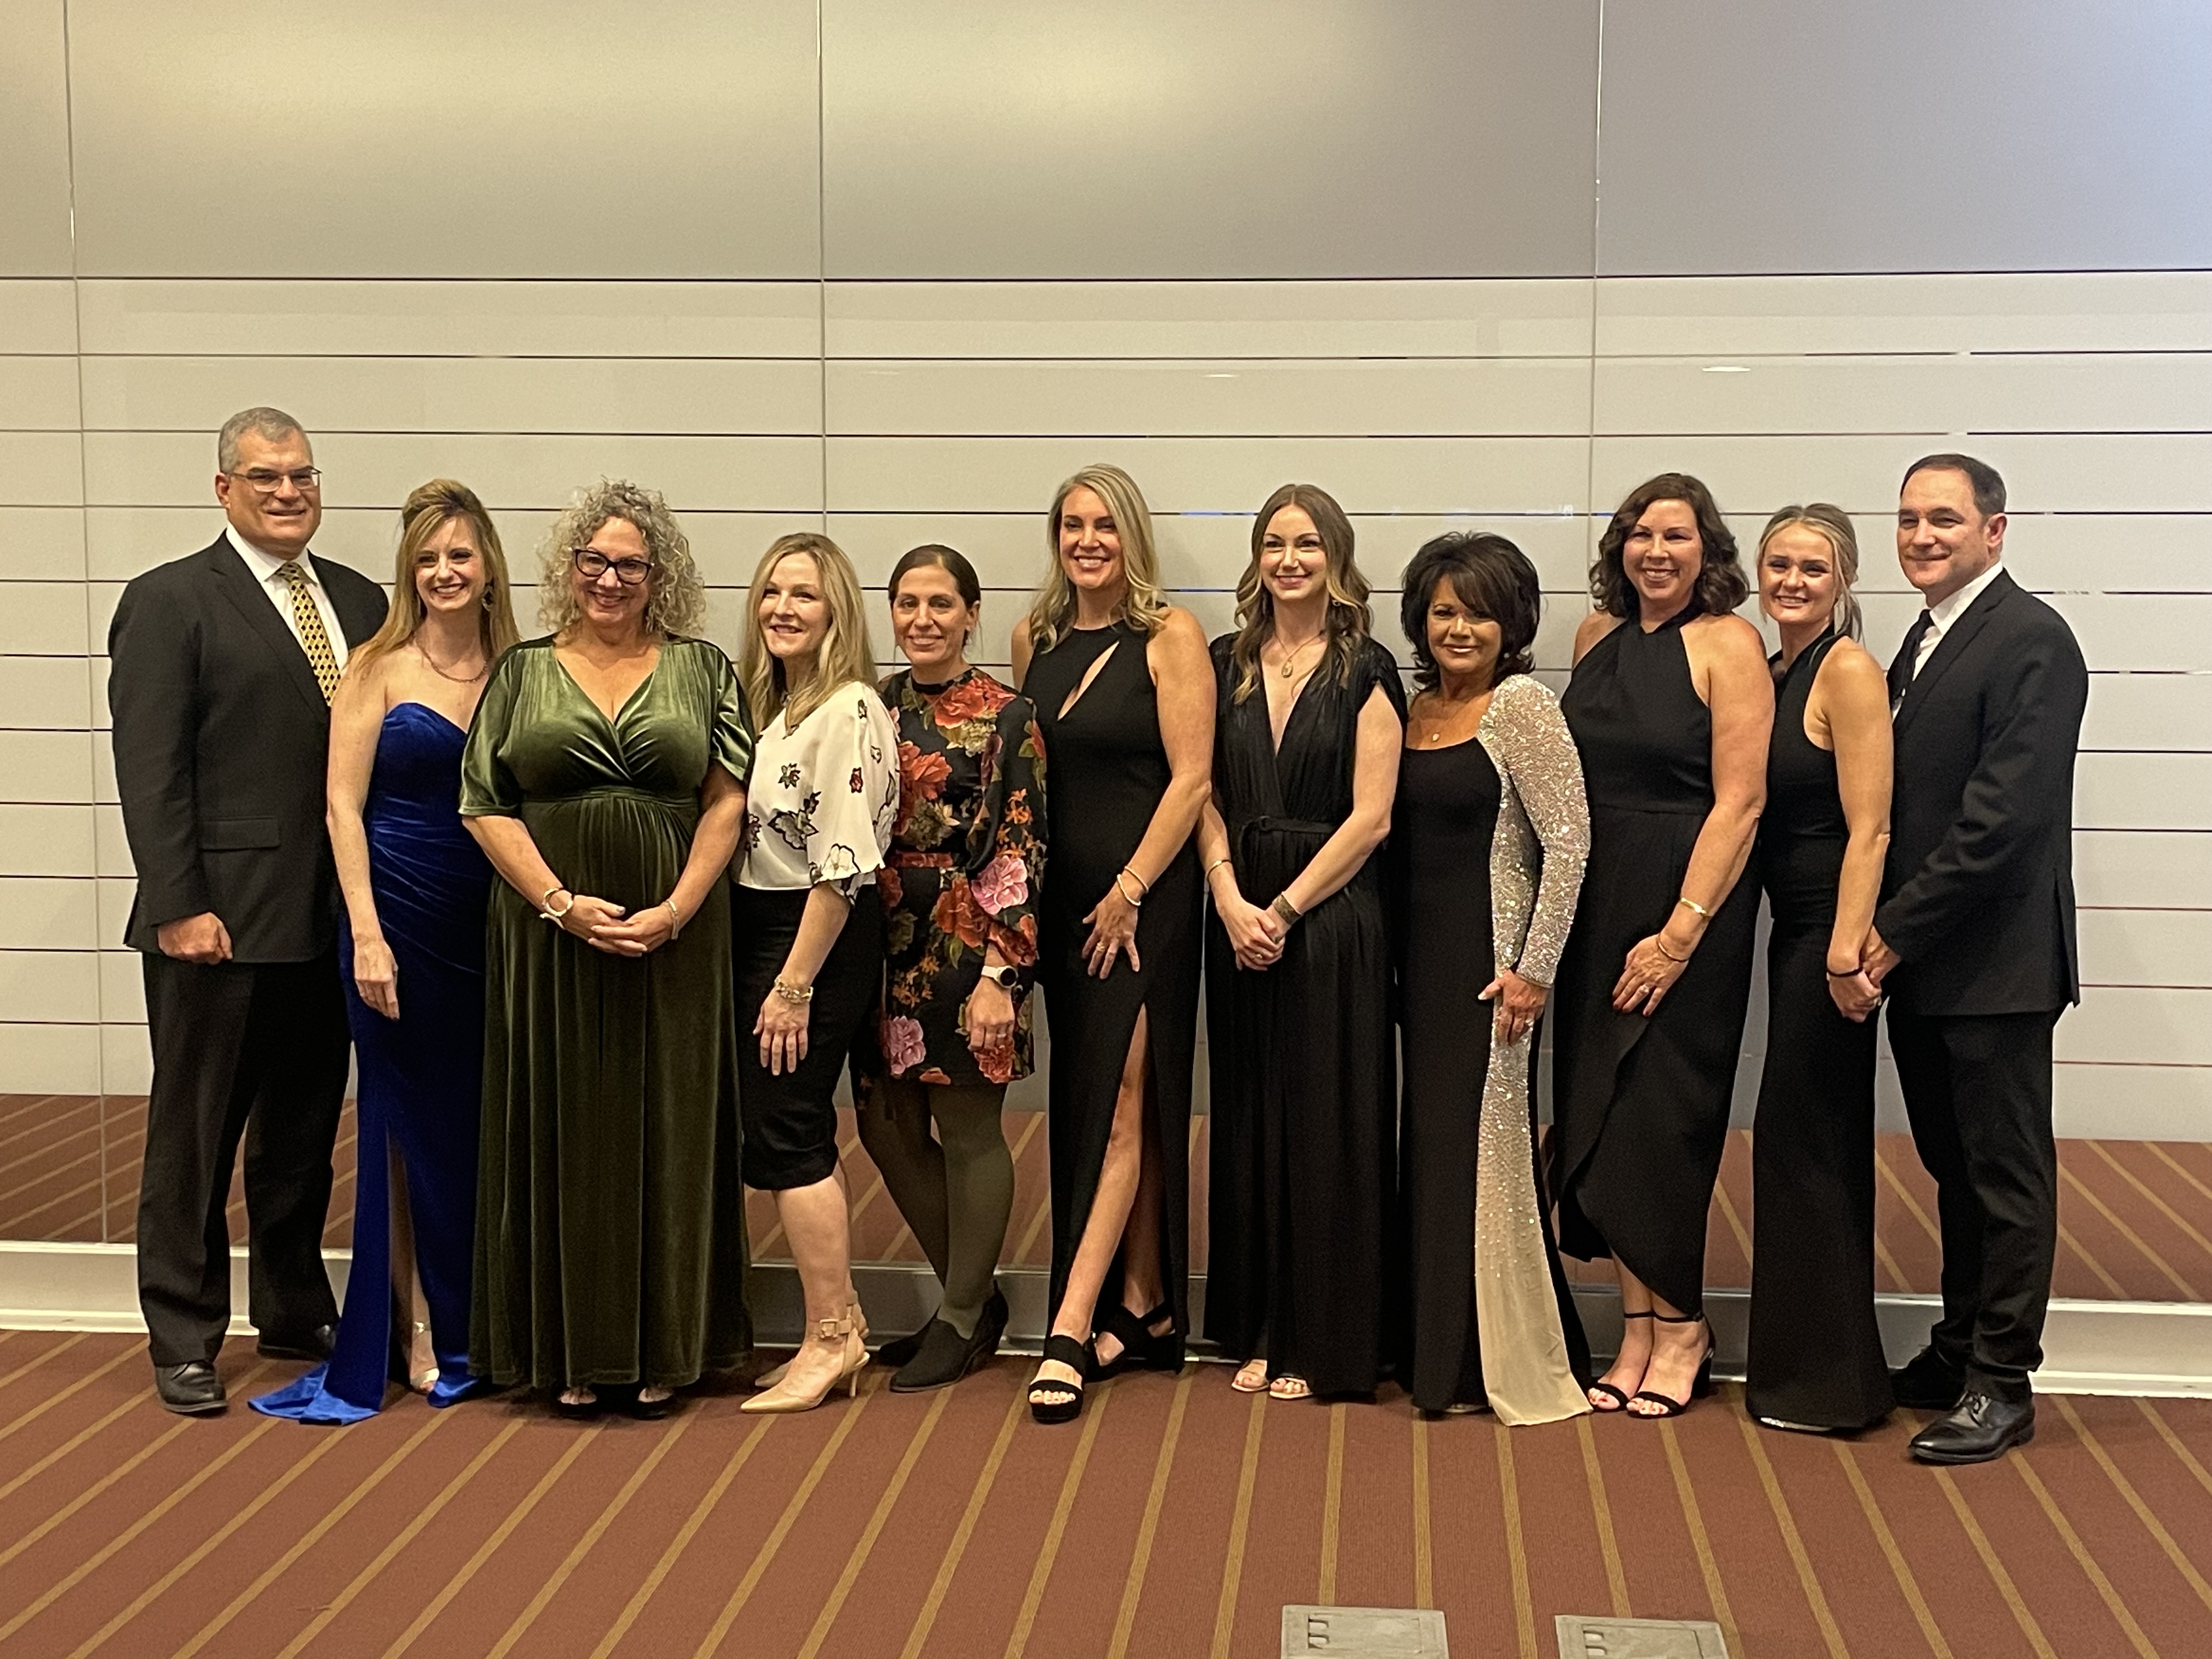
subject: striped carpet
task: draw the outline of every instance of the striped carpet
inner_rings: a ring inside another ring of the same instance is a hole
[[[2212,1301],[2212,1143],[2069,1139],[2060,1142],[2060,1238],[2053,1291],[2061,1297]],[[145,1103],[140,1098],[34,1096],[0,1096],[0,1238],[125,1242],[132,1237]],[[1934,1293],[1939,1263],[1933,1188],[1905,1135],[1878,1136],[1876,1283],[1880,1291]],[[1716,1286],[1747,1285],[1751,1242],[1751,1131],[1732,1133],[1709,1218],[1707,1283]],[[1009,1111],[1007,1139],[1018,1150],[1016,1206],[1006,1256],[1010,1265],[1045,1266],[1049,1249],[1046,1139],[1041,1114]],[[858,1142],[847,1112],[841,1136],[854,1202],[857,1259],[918,1261],[921,1255]],[[353,1199],[352,1126],[349,1109],[339,1139],[326,1244],[341,1249],[349,1243]],[[1192,1122],[1194,1266],[1204,1270],[1206,1119]],[[763,1260],[786,1255],[769,1200],[756,1194],[750,1211],[755,1255]],[[234,1242],[244,1242],[243,1193],[234,1188],[230,1208]],[[1610,1278],[1605,1266],[1570,1266],[1570,1274],[1595,1280]]]
[[[1912,1415],[1851,1443],[1753,1431],[1734,1389],[1671,1425],[1597,1420],[1509,1431],[1480,1417],[1419,1421],[1395,1394],[1375,1407],[1269,1402],[1232,1395],[1218,1365],[1103,1384],[1080,1425],[1044,1431],[1019,1412],[1023,1364],[1006,1358],[952,1391],[895,1396],[873,1371],[860,1399],[791,1419],[744,1419],[732,1395],[700,1398],[669,1422],[575,1427],[502,1401],[432,1413],[413,1398],[352,1429],[314,1430],[246,1413],[187,1422],[155,1406],[138,1340],[27,1331],[0,1336],[0,1656],[264,1659],[477,1656],[902,1659],[1093,1655],[1273,1659],[1283,1602],[1438,1606],[1456,1656],[1552,1656],[1554,1613],[1715,1619],[1738,1659],[1935,1655],[1940,1659],[2185,1659],[2212,1646],[2212,1403],[2047,1398],[2035,1446],[1994,1467],[1937,1474],[1904,1458]],[[265,1388],[292,1375],[234,1343],[223,1367],[234,1392]]]

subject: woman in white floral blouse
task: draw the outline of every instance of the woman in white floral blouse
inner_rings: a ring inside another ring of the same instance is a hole
[[[797,1356],[742,1410],[781,1413],[813,1408],[842,1382],[853,1388],[866,1363],[866,1328],[851,1279],[847,1194],[838,1167],[833,1090],[876,996],[883,960],[881,911],[872,891],[891,840],[899,800],[896,728],[873,688],[874,659],[854,572],[843,552],[825,536],[800,532],[779,538],[766,552],[750,585],[752,614],[740,656],[740,674],[762,729],[753,757],[736,892],[738,1013],[757,1041],[740,1044],[739,1085],[745,1184],[773,1192],[805,1298],[806,1334]]]

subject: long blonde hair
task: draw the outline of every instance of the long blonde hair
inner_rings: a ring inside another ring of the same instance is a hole
[[[1862,611],[1854,591],[1860,563],[1855,530],[1846,511],[1826,501],[1807,504],[1788,506],[1773,514],[1762,532],[1757,546],[1761,560],[1771,538],[1784,528],[1800,526],[1820,536],[1832,548],[1838,581],[1838,594],[1832,613],[1834,632],[1856,640],[1862,635]]]
[[[821,533],[801,532],[781,536],[764,552],[748,589],[749,616],[738,663],[739,677],[755,718],[763,726],[781,713],[793,726],[805,719],[839,687],[855,681],[873,687],[877,666],[859,582],[849,559],[833,540]],[[810,556],[815,561],[830,617],[812,678],[795,693],[787,693],[782,662],[769,651],[759,611],[759,595],[782,559],[797,553]]]
[[[1328,601],[1325,617],[1325,659],[1332,663],[1339,686],[1348,686],[1358,646],[1372,631],[1368,600],[1370,589],[1354,559],[1354,531],[1338,503],[1318,486],[1291,483],[1276,489],[1260,509],[1251,535],[1252,557],[1237,587],[1237,630],[1231,658],[1239,674],[1231,697],[1237,704],[1247,700],[1259,684],[1261,649],[1274,627],[1274,600],[1261,578],[1259,558],[1270,521],[1284,508],[1296,506],[1311,519],[1325,550],[1324,584]]]
[[[376,634],[349,654],[349,667],[364,669],[378,659],[409,643],[422,623],[426,611],[416,580],[417,562],[431,537],[447,522],[458,519],[467,521],[476,534],[485,576],[477,635],[487,664],[493,661],[520,638],[513,611],[511,583],[501,544],[491,518],[474,492],[458,481],[435,477],[410,491],[399,513],[400,529],[392,592],[386,620]]]
[[[1127,592],[1116,616],[1148,636],[1163,629],[1170,605],[1159,579],[1150,510],[1138,486],[1127,472],[1111,465],[1097,464],[1082,468],[1058,486],[1046,520],[1048,571],[1039,587],[1026,621],[1032,650],[1040,653],[1050,650],[1068,632],[1077,608],[1077,593],[1062,565],[1060,550],[1060,520],[1066,498],[1077,487],[1089,488],[1101,498],[1113,520],[1120,544]]]

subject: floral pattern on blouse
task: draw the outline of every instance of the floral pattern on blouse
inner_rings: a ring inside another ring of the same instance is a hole
[[[939,1085],[1002,1084],[1029,1074],[1032,1067],[1030,978],[1037,956],[1037,907],[1046,854],[1042,834],[1045,767],[1042,742],[1030,703],[989,675],[973,668],[945,686],[924,689],[904,672],[884,682],[883,695],[896,717],[899,795],[891,849],[876,884],[885,916],[886,992],[878,1020],[878,1054],[858,1056],[864,1069]],[[1009,1042],[976,1056],[965,1040],[965,1009],[991,945],[1020,975],[1014,1035]]]
[[[748,793],[738,876],[741,884],[765,890],[791,890],[827,883],[849,899],[879,876],[900,804],[896,727],[873,689],[856,682],[840,688],[790,730],[781,714],[767,721],[757,739]]]

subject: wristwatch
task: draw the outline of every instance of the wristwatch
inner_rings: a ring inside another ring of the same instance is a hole
[[[1004,966],[995,969],[987,967],[982,969],[981,977],[990,981],[1011,994],[1018,988],[1020,981],[1018,971],[1011,966]]]

